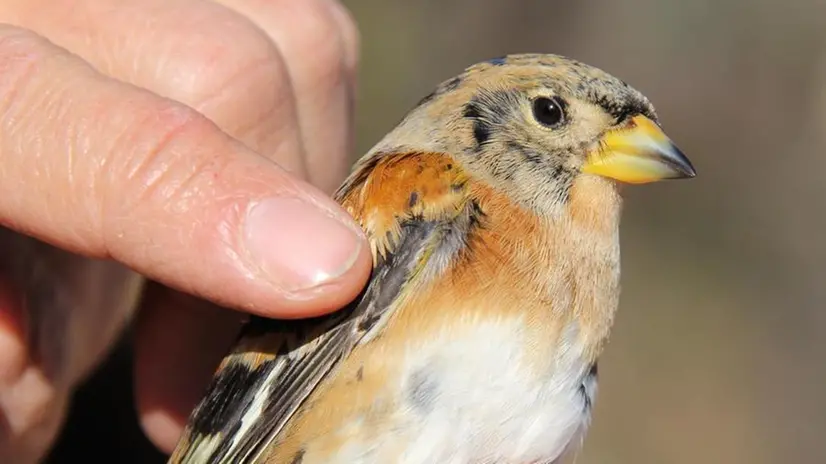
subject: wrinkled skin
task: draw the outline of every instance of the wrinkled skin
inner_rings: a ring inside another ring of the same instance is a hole
[[[356,26],[341,5],[332,0],[76,0],[0,0],[0,121],[0,226],[0,308],[0,462],[34,462],[43,456],[58,432],[72,391],[103,358],[129,320],[137,319],[136,360],[137,404],[146,433],[163,451],[170,451],[212,371],[234,337],[243,312],[280,317],[312,316],[332,310],[358,294],[370,270],[369,252],[350,218],[327,196],[347,173],[358,44]],[[268,252],[267,231],[282,231],[280,239],[296,238],[296,253]],[[265,220],[254,221],[246,214],[265,199],[293,198],[286,209],[263,209]],[[302,250],[299,237],[311,238],[317,250]]]

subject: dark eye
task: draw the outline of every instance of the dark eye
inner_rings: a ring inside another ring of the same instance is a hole
[[[564,101],[557,97],[550,98],[544,97],[538,97],[533,102],[533,115],[538,122],[546,126],[551,127],[559,125],[565,118],[564,109],[565,111],[565,105]]]

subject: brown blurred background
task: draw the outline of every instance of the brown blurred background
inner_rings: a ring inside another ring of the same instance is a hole
[[[552,52],[570,56],[610,71],[646,94],[656,105],[665,129],[698,167],[697,179],[628,189],[623,228],[623,295],[616,330],[600,367],[601,382],[593,429],[577,464],[826,463],[826,178],[826,2],[815,0],[579,0],[453,0],[346,0],[361,27],[363,56],[358,114],[358,155],[370,148],[422,95],[473,62],[512,52]],[[129,339],[78,395],[72,418],[50,461],[60,462],[106,456],[101,444],[111,446],[117,462],[163,462],[135,429],[129,386]]]

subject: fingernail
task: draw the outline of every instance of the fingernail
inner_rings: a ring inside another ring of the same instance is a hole
[[[249,210],[246,222],[245,238],[247,251],[263,272],[285,291],[300,293],[328,283],[347,272],[355,263],[359,255],[362,241],[358,227],[350,217],[337,217],[308,202],[295,198],[279,198],[264,199]]]

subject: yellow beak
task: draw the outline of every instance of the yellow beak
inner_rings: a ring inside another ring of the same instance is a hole
[[[638,184],[654,182],[669,179],[693,178],[696,174],[694,168],[688,159],[652,120],[641,115],[632,118],[628,124],[610,131],[604,135],[598,146],[590,152],[582,171],[627,183]]]

